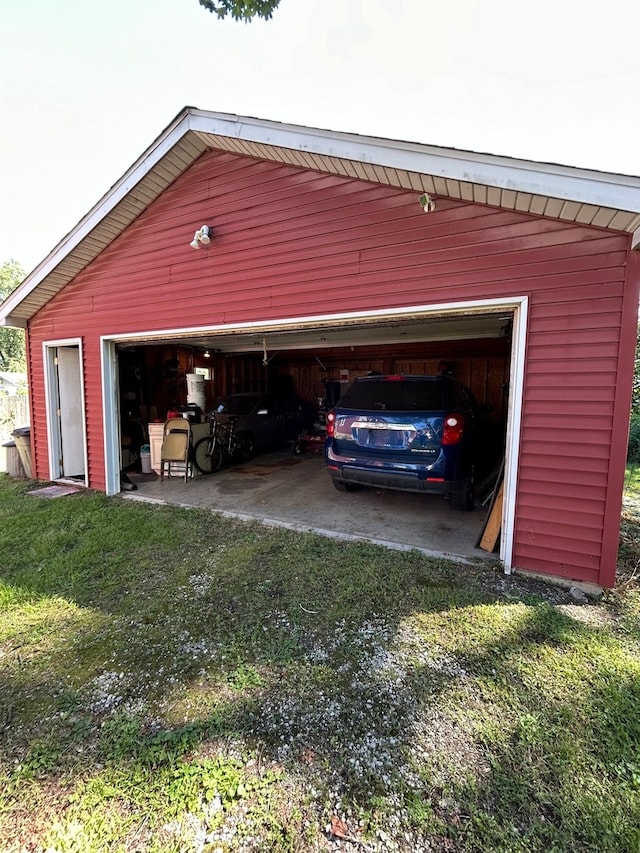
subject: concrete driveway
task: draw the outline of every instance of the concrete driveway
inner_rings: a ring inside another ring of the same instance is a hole
[[[288,448],[271,453],[261,455],[248,462],[225,468],[213,475],[192,477],[186,484],[179,474],[162,481],[154,475],[129,475],[138,490],[122,493],[126,498],[206,508],[239,517],[340,538],[365,541],[402,549],[418,549],[431,555],[470,560],[489,560],[492,556],[475,547],[487,516],[486,506],[467,513],[453,511],[442,497],[431,495],[422,495],[371,489],[363,489],[349,493],[338,492],[333,486],[320,454],[293,455]]]

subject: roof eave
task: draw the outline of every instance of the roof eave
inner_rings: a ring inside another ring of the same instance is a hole
[[[636,177],[460,150],[313,128],[308,128],[265,120],[215,113],[189,108],[189,129],[207,134],[232,137],[264,145],[270,145],[337,158],[373,164],[499,188],[548,196],[569,201],[640,212],[640,177]]]
[[[611,230],[634,230],[633,246],[640,244],[640,178],[510,158],[286,124],[272,121],[185,107],[112,187],[0,306],[0,324],[24,328],[28,320],[39,308],[35,298],[24,304],[44,281],[55,271],[66,281],[55,285],[59,289],[102,251],[120,233],[112,223],[101,235],[99,226],[119,204],[132,196],[135,188],[178,145],[190,148],[183,171],[203,152],[216,146],[216,141],[235,140],[264,150],[264,146],[290,150],[328,160],[349,161],[426,176],[441,184],[448,180],[466,185],[494,189],[499,192],[551,199],[561,204],[580,205],[626,214],[624,225],[619,229],[612,218]]]
[[[25,319],[11,316],[10,314],[5,316],[0,316],[0,328],[10,328],[27,329],[27,322]],[[2,310],[2,306],[0,304],[0,311]]]

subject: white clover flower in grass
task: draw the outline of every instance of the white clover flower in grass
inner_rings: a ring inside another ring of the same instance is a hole
[[[452,678],[464,678],[467,674],[465,669],[453,655],[444,652],[436,653],[425,644],[418,632],[414,630],[410,624],[403,623],[399,626],[394,642],[394,654],[405,660],[408,665],[415,665],[424,666],[433,671]]]
[[[208,592],[213,583],[213,579],[210,575],[204,574],[199,575],[193,575],[188,579],[188,583],[192,591],[195,595],[202,596]]]
[[[405,685],[406,670],[386,648],[389,632],[380,633],[380,625],[366,626],[356,634],[356,655],[361,659],[348,681],[337,677],[336,684],[314,692],[312,682],[301,696],[293,686],[293,694],[285,695],[280,691],[265,698],[258,727],[260,733],[279,744],[276,750],[280,761],[292,758],[302,749],[309,748],[330,759],[333,771],[339,777],[370,777],[386,788],[392,785],[401,745],[397,729],[413,716],[413,694]],[[325,649],[329,661],[341,645],[350,643],[344,628],[335,649]],[[313,658],[321,647],[318,638],[312,638]]]
[[[186,657],[191,657],[198,661],[203,658],[213,658],[218,650],[216,644],[210,644],[204,639],[194,639],[187,631],[183,631],[176,637],[176,653]]]
[[[97,676],[89,685],[89,709],[95,713],[104,713],[113,711],[121,705],[123,701],[123,693],[127,686],[126,678],[124,672],[104,672]]]

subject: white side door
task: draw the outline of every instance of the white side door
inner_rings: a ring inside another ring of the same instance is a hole
[[[47,415],[50,453],[50,470],[52,479],[72,479],[86,482],[86,440],[83,385],[82,378],[82,356],[80,343],[60,342],[45,345],[45,352],[47,400]]]

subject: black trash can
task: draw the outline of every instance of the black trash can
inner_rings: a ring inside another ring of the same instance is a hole
[[[32,479],[31,447],[30,434],[30,426],[16,428],[12,433],[12,435],[27,478]]]

